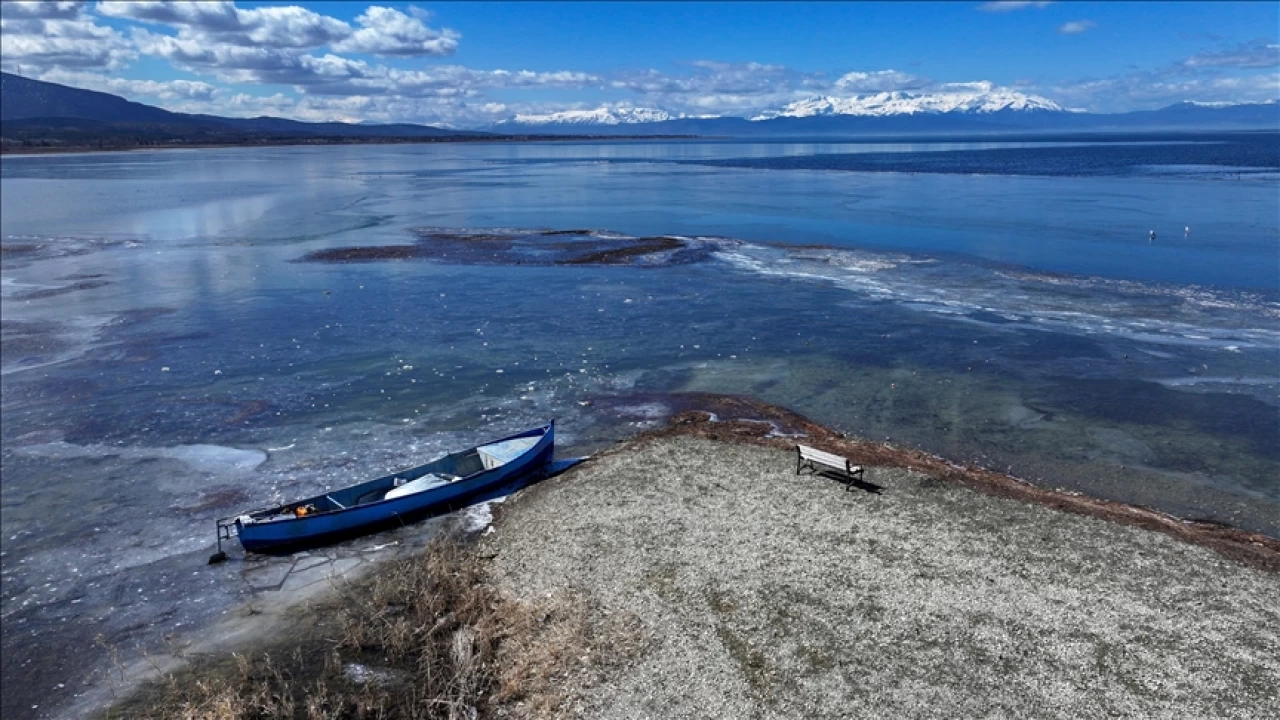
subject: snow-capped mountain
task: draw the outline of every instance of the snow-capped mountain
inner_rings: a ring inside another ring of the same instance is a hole
[[[867,116],[892,116],[953,113],[968,113],[987,114],[1005,111],[1032,111],[1068,112],[1050,99],[1000,87],[984,82],[945,84],[935,91],[917,93],[900,91],[884,92],[847,97],[817,96],[793,102],[779,110],[765,111],[751,118],[754,122],[783,117],[810,117],[840,115]]]
[[[499,125],[567,125],[576,126],[603,125],[607,126],[667,121],[680,117],[659,109],[643,108],[621,108],[604,106],[591,110],[570,110],[545,114],[518,114],[512,119],[504,121]]]

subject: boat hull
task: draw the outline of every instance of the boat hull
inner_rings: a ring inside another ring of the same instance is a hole
[[[397,527],[464,508],[493,496],[495,491],[528,479],[551,462],[554,452],[554,425],[511,437],[516,438],[538,432],[543,433],[537,444],[508,463],[447,484],[417,493],[326,513],[273,522],[245,524],[237,520],[235,529],[244,551],[265,554],[285,554]]]

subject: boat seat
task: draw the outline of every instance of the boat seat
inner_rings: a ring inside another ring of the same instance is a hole
[[[419,478],[389,490],[383,498],[389,500],[420,492],[449,483],[450,480],[442,476],[428,473]]]

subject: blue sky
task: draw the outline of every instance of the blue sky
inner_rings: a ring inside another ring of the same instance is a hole
[[[991,91],[1036,96],[1069,108],[1108,112],[1147,109],[1185,100],[1220,102],[1271,100],[1280,97],[1280,3],[1133,3],[1033,2],[939,3],[435,3],[301,2],[291,3],[3,2],[0,58],[6,71],[110,92],[180,111],[358,121],[402,121],[479,126],[512,117],[597,108],[654,109],[674,115],[738,115],[747,117],[811,96],[843,97],[897,91],[916,94]]]

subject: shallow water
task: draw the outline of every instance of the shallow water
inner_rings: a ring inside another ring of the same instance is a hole
[[[38,688],[4,704],[5,717],[43,716],[102,678],[108,659],[93,637],[131,651],[204,626],[253,593],[244,563],[206,569],[214,519],[242,508],[352,482],[556,417],[562,449],[586,452],[663,421],[674,391],[749,393],[852,433],[902,442],[1053,485],[1280,535],[1280,196],[1273,178],[1189,172],[1174,145],[1162,151],[1180,171],[1068,177],[842,172],[705,166],[695,160],[991,147],[813,143],[641,142],[230,149],[2,159],[0,178],[3,256],[0,459],[5,684]],[[527,237],[508,250],[473,244],[362,262],[313,262],[341,248],[416,246],[427,234],[480,231]],[[681,248],[565,265],[569,242],[623,243],[649,236],[675,236]],[[573,237],[529,235],[536,229],[601,231]],[[373,537],[344,549],[351,557],[387,541]],[[68,665],[41,652],[88,659]]]

